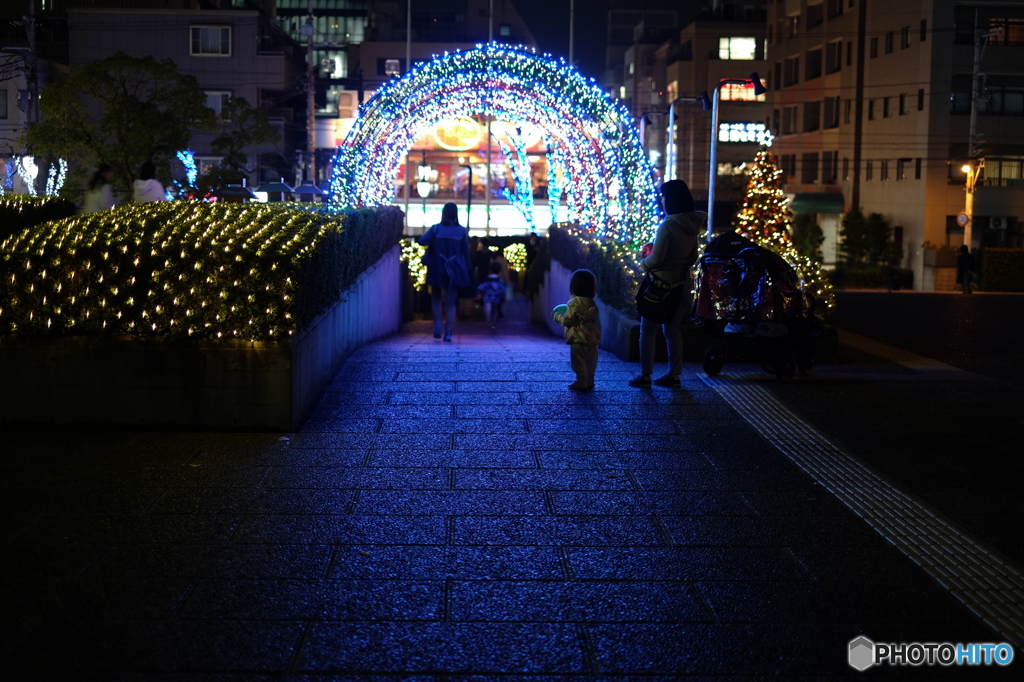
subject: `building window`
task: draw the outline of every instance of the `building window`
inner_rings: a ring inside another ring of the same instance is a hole
[[[848,67],[852,66],[853,48],[853,44],[852,40],[847,42],[846,59],[846,66]]]
[[[825,73],[834,73],[840,71],[842,67],[842,49],[843,41],[832,41],[826,45],[825,68]]]
[[[191,41],[190,52],[191,56],[231,56],[231,28],[224,26],[191,26],[190,31]]]
[[[1024,19],[1020,18],[994,18],[989,20],[989,44],[996,45],[1013,45],[1015,46],[1024,45]],[[994,31],[999,29],[1000,33],[993,35]]]
[[[844,157],[842,165],[842,180],[846,181],[850,180],[850,165],[848,157]]]
[[[822,48],[806,51],[805,76],[805,80],[811,80],[820,77],[822,73]]]
[[[906,180],[906,163],[910,159],[899,158],[901,159],[897,159],[896,170],[896,176],[895,178],[897,182],[904,181]]]
[[[884,181],[888,181],[890,179],[889,174],[889,160],[880,160],[880,180]]]
[[[505,37],[509,37],[511,34],[511,26],[508,24],[501,24],[499,27],[499,35]]]
[[[843,0],[827,0],[827,15],[829,19],[839,16],[843,14]]]
[[[800,19],[799,14],[790,16],[786,17],[783,21],[783,31],[780,31],[786,39],[799,35]]]
[[[906,93],[900,93],[898,101],[898,115],[903,116],[907,114],[906,99]]]
[[[783,87],[782,72],[782,62],[775,62],[774,67],[774,76],[773,81],[774,89],[779,90]]]
[[[8,101],[7,90],[3,88],[0,88],[0,119],[8,119],[9,116],[8,111]]]
[[[822,182],[828,184],[835,183],[838,170],[838,151],[826,152],[822,153]]]
[[[996,87],[989,87],[988,106],[980,112],[989,115],[1018,116],[1024,115],[1024,88]]]
[[[874,120],[875,116],[875,100],[868,100],[868,120]]]
[[[818,101],[812,101],[804,103],[804,113],[803,132],[811,132],[819,130],[821,117],[821,103]]]
[[[784,171],[787,181],[791,178],[795,176],[796,156],[795,154],[781,155],[781,169]]]
[[[205,106],[214,111],[218,118],[220,117],[224,106],[231,97],[231,91],[205,91],[206,99]]]
[[[840,96],[825,98],[823,107],[824,115],[822,126],[826,129],[838,128],[839,122]]]
[[[730,83],[721,86],[720,91],[720,101],[747,101],[752,102],[757,101],[762,102],[766,101],[765,94],[755,95],[753,85],[747,84]]]
[[[783,85],[788,86],[797,84],[799,81],[799,66],[800,58],[795,56],[785,59],[784,66]]]
[[[401,61],[400,59],[384,59],[382,67],[382,75],[391,76],[391,77],[400,76],[403,71]]]
[[[784,108],[782,112],[782,134],[793,134],[797,132],[798,106],[790,106]]]
[[[915,176],[914,174],[915,179],[921,179],[922,173],[922,159],[919,157],[915,159]]]
[[[852,106],[853,100],[848,99],[843,102],[843,124],[850,124],[852,115]]]
[[[865,180],[873,180],[873,161],[867,159],[865,167]]]
[[[920,111],[924,110],[925,98],[924,88],[919,88],[917,95],[917,110]]]
[[[885,96],[882,100],[882,114],[883,118],[889,118],[891,115],[890,98]]]
[[[723,37],[719,39],[719,59],[724,60],[753,60],[757,58],[757,40],[753,37]]]
[[[720,123],[719,127],[718,140],[722,142],[743,143],[756,143],[763,137],[765,130],[765,125],[762,123]]]
[[[814,152],[802,154],[802,163],[801,182],[807,184],[812,184],[818,182],[818,154]]]
[[[817,26],[823,23],[824,19],[824,4],[809,5],[806,8],[807,14],[807,27],[810,28]]]
[[[873,59],[878,57],[878,37],[872,37],[870,41],[870,47],[869,56]]]
[[[885,54],[891,54],[894,50],[894,33],[890,31],[885,36]]]
[[[910,27],[908,26],[901,29],[901,49],[906,49],[910,47]]]
[[[920,42],[925,42],[927,37],[927,19],[922,19],[920,23]]]

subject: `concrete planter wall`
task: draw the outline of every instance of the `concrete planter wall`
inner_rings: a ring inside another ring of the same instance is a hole
[[[72,337],[50,340],[0,339],[0,373],[5,387],[0,393],[0,425],[94,426],[103,425],[219,429],[297,430],[345,358],[362,345],[397,332],[401,324],[399,247],[395,247],[357,280],[340,301],[289,342],[226,342],[178,343],[166,341]]]

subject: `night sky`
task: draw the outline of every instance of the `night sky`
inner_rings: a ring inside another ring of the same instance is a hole
[[[570,0],[514,0],[515,6],[531,30],[541,52],[549,52],[556,57],[569,57],[569,30]],[[586,77],[599,79],[604,67],[604,45],[606,32],[607,0],[576,0],[575,5],[576,22],[574,40],[574,57],[579,69]]]

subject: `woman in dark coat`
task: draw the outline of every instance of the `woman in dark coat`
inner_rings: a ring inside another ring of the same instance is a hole
[[[468,230],[459,224],[456,204],[449,202],[443,206],[441,222],[432,226],[426,233],[419,237],[418,242],[427,247],[425,262],[427,269],[427,283],[430,288],[434,326],[434,338],[442,338],[442,292],[444,292],[446,314],[443,327],[444,341],[451,342],[457,306],[458,289],[473,286]]]

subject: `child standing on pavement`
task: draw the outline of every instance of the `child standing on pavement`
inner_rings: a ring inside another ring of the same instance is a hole
[[[598,349],[601,339],[601,328],[598,308],[594,300],[596,293],[596,276],[590,271],[583,268],[574,272],[570,280],[569,289],[572,295],[567,304],[556,306],[551,315],[555,321],[565,327],[566,342],[570,347],[570,355],[571,365],[576,375],[576,381],[567,387],[572,390],[588,390],[594,388],[594,380],[598,358]]]
[[[494,328],[498,316],[499,304],[506,296],[506,286],[500,275],[501,264],[493,260],[489,265],[490,275],[476,287],[481,294],[485,316],[485,320]]]

